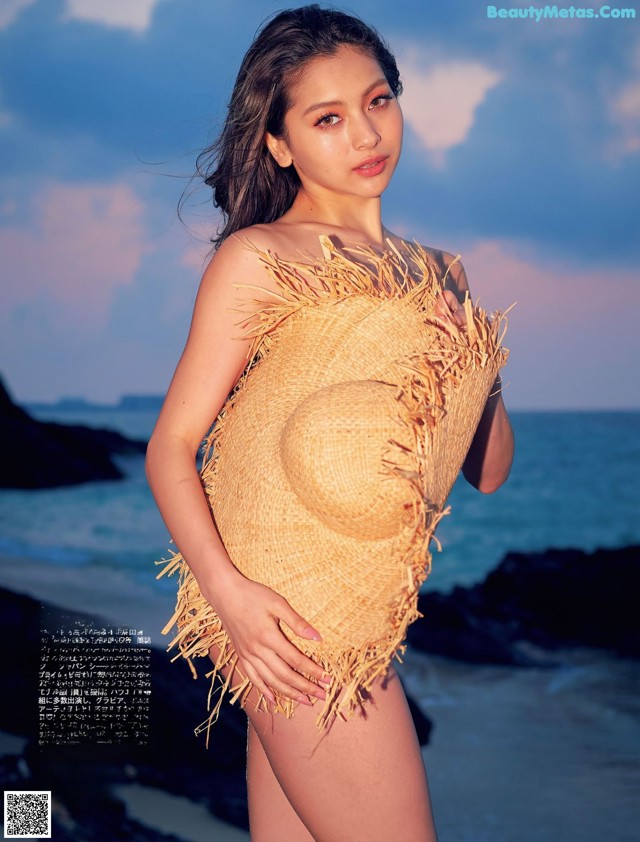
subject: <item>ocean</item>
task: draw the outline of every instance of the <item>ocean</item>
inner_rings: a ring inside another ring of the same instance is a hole
[[[504,667],[472,667],[410,652],[402,669],[407,685],[435,722],[434,738],[425,755],[442,842],[521,842],[570,840],[625,842],[637,838],[640,761],[639,671],[636,664],[601,653],[584,650],[566,654],[561,667],[527,670]],[[439,526],[440,553],[434,550],[433,571],[423,588],[443,590],[480,581],[509,550],[530,551],[571,547],[587,550],[640,543],[640,412],[513,412],[517,454],[509,481],[495,495],[481,495],[460,479],[450,497],[451,512]],[[141,457],[120,460],[127,479],[44,491],[0,491],[0,585],[145,630],[155,646],[165,649],[170,638],[159,634],[173,612],[176,579],[155,578],[161,568],[153,562],[167,556],[170,540],[147,486]],[[37,409],[33,414],[40,419],[113,428],[135,438],[147,438],[156,418],[150,411]]]

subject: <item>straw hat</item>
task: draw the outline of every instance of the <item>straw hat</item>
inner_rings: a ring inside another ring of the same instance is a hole
[[[417,618],[417,591],[430,570],[429,544],[467,452],[491,388],[508,353],[500,346],[501,315],[492,318],[466,300],[464,329],[433,314],[443,285],[424,249],[408,245],[405,257],[392,245],[382,253],[366,247],[340,251],[323,236],[324,259],[311,264],[281,260],[271,253],[258,252],[267,270],[279,282],[280,295],[261,290],[267,297],[247,333],[253,340],[246,369],[220,413],[209,436],[201,475],[217,528],[231,559],[243,574],[276,590],[322,635],[322,643],[299,638],[282,623],[282,632],[334,677],[324,704],[316,722],[321,728],[358,707],[374,680],[402,653],[407,626]],[[227,689],[243,706],[253,685],[234,670],[237,656],[216,613],[203,597],[183,557],[174,554],[159,575],[180,573],[177,608],[162,634],[177,623],[178,633],[167,649],[177,645],[196,676],[192,658],[207,655],[212,643],[222,647],[212,675],[212,691],[217,674],[223,683],[215,708],[195,732],[210,728]],[[276,710],[292,716],[297,703],[276,694]],[[219,672],[227,663],[233,667],[225,681]]]

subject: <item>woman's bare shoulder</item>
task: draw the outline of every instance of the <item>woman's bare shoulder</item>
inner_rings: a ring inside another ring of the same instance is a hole
[[[225,239],[212,254],[203,276],[204,287],[211,285],[215,286],[242,283],[253,284],[269,288],[274,286],[261,259],[261,252],[278,252],[278,241],[267,225],[255,225],[236,231]]]
[[[251,251],[269,251],[284,259],[294,259],[303,253],[308,242],[309,238],[305,231],[299,230],[296,226],[283,224],[276,222],[257,224],[239,230],[229,237],[223,245],[233,242],[236,248],[245,249]]]
[[[265,225],[255,225],[239,230],[230,235],[221,243],[212,256],[211,262],[224,262],[236,260],[253,262],[257,265],[259,261],[259,251],[273,250],[274,238]]]

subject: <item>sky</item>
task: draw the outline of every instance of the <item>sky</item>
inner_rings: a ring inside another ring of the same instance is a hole
[[[0,0],[0,172],[1,372],[14,399],[24,403],[79,396],[101,403],[116,402],[122,394],[164,394],[186,339],[194,299],[217,221],[210,190],[189,182],[197,154],[213,140],[220,128],[239,62],[263,20],[288,4],[259,0]],[[639,343],[640,290],[640,6],[604,6],[599,17],[534,18],[545,7],[522,3],[493,7],[469,0],[352,0],[339,8],[358,14],[380,31],[396,54],[404,85],[405,140],[401,162],[383,199],[383,222],[398,234],[461,256],[475,301],[490,311],[515,306],[509,315],[505,400],[512,409],[573,409],[640,408]],[[181,222],[176,207],[184,190],[190,197]],[[623,9],[635,9],[635,19],[624,16]],[[518,7],[529,17],[510,17]]]

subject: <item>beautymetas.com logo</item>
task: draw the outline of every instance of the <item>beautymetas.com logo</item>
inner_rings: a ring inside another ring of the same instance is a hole
[[[588,8],[571,6],[567,8],[560,8],[555,5],[546,5],[542,7],[532,6],[513,8],[502,8],[491,5],[487,7],[487,19],[532,19],[539,23],[542,19],[636,19],[636,8],[618,8],[605,5],[598,8]]]

